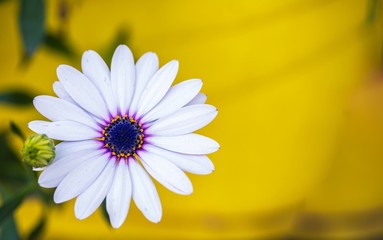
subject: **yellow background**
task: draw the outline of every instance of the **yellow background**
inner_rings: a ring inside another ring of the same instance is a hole
[[[29,65],[24,68],[19,67],[22,49],[17,19],[18,4],[15,0],[0,4],[0,89],[25,88],[36,94],[53,94],[51,84],[57,79],[55,72],[58,64],[67,64],[80,68],[80,57],[83,50],[92,49],[104,54],[119,31],[129,31],[128,43],[136,58],[147,51],[155,51],[159,56],[161,65],[176,57],[181,63],[176,82],[197,77],[204,80],[203,92],[208,95],[208,103],[218,107],[219,113],[215,121],[200,132],[218,141],[222,149],[210,156],[215,165],[215,172],[207,176],[189,175],[194,185],[194,193],[190,196],[178,196],[157,184],[164,211],[162,222],[153,225],[132,205],[126,222],[119,230],[113,230],[104,222],[100,211],[83,221],[76,221],[73,211],[73,201],[62,206],[49,210],[49,221],[44,237],[48,239],[111,239],[116,238],[139,239],[250,238],[291,234],[299,236],[320,236],[327,234],[355,236],[379,233],[383,227],[383,220],[376,226],[356,226],[339,223],[347,213],[357,217],[372,212],[382,217],[383,194],[383,87],[379,73],[378,58],[381,51],[381,8],[377,12],[377,19],[372,23],[366,23],[370,1],[348,0],[208,1],[95,1],[68,1],[69,13],[67,21],[61,23],[58,15],[59,1],[46,1],[47,13],[46,30],[53,32],[63,31],[78,55],[73,59],[57,54],[44,47],[39,48]],[[0,127],[5,128],[12,119],[28,133],[27,122],[43,118],[32,108],[19,108],[0,106]],[[28,199],[17,212],[18,225],[25,235],[43,210],[37,199]],[[305,224],[306,216],[322,217],[331,223],[329,233],[310,231]],[[14,139],[16,149],[22,144]]]

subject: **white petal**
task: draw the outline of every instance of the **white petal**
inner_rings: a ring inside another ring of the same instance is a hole
[[[200,90],[202,86],[202,81],[198,79],[194,79],[190,80],[184,81],[170,88],[162,100],[149,112],[140,120],[143,122],[150,122],[157,119],[170,114],[176,111],[188,103]]]
[[[146,129],[146,133],[150,135],[158,136],[162,136],[181,135],[193,132],[205,126],[213,120],[216,116],[218,112],[214,106],[203,104],[193,105],[184,107],[172,114],[162,118],[154,122],[151,126]]]
[[[112,59],[111,68],[111,74],[112,88],[118,103],[121,114],[124,115],[127,111],[130,105],[132,97],[134,93],[135,83],[135,69],[133,56],[129,48],[125,45],[119,45],[115,51]]]
[[[61,203],[69,200],[79,195],[86,189],[95,181],[102,171],[109,160],[109,154],[105,154],[96,156],[89,160],[85,161],[65,176],[56,189],[54,196],[54,203]]]
[[[34,98],[33,103],[36,109],[43,115],[50,120],[53,121],[69,120],[82,123],[87,125],[95,129],[99,129],[99,127],[92,117],[87,113],[79,107],[65,100],[58,98],[50,96],[38,96]]]
[[[187,135],[174,136],[158,137],[154,137],[150,136],[145,139],[151,144],[171,151],[188,154],[208,154],[214,152],[218,150],[220,146],[217,142],[207,137],[201,135],[195,134],[185,134]]]
[[[186,195],[193,193],[193,188],[191,183],[189,179],[184,172],[177,167],[172,163],[158,155],[152,154],[154,153],[144,151],[140,151],[138,154],[145,168],[153,178],[154,178],[164,186],[170,190],[176,193]]]
[[[162,157],[170,161],[178,167],[184,171],[189,172],[195,174],[209,174],[214,171],[214,165],[208,157],[204,155],[194,155],[182,154],[174,152],[159,148],[149,144],[144,145],[144,150],[145,150],[151,153]]]
[[[128,165],[125,161],[119,161],[114,176],[113,182],[109,192],[107,195],[106,204],[106,208],[109,215],[110,221],[113,228],[118,228],[122,225],[126,218],[129,210],[132,193],[132,183]]]
[[[94,115],[103,119],[109,119],[109,113],[104,101],[98,90],[88,78],[80,72],[74,68],[70,66],[64,65],[60,65],[57,69],[57,74],[60,81],[64,87],[66,91],[76,102],[80,106]]]
[[[28,127],[33,131],[40,134],[46,134],[50,138],[65,141],[75,141],[92,139],[100,136],[100,133],[88,126],[81,123],[76,122],[72,121],[58,121],[52,122],[36,120],[29,123]]]
[[[135,203],[137,207],[149,221],[157,223],[161,220],[162,214],[162,208],[160,200],[155,186],[149,176],[146,172],[136,160],[131,157],[128,162],[132,180],[133,188],[132,196]]]
[[[103,143],[100,141],[90,140],[87,140],[83,141],[73,141],[69,142],[65,141],[60,143],[55,146],[55,150],[56,156],[54,160],[55,161],[69,154],[75,153],[83,150],[100,149],[103,147]]]
[[[92,184],[83,192],[77,197],[75,204],[75,209],[74,207],[76,218],[80,220],[84,219],[91,215],[100,205],[105,198],[110,189],[113,179],[115,168],[115,161],[109,161],[105,168],[104,168],[102,172]]]
[[[61,98],[63,99],[68,98],[70,98],[69,94],[66,92],[62,85],[59,81],[55,81],[53,84],[53,89],[56,95]]]
[[[67,101],[72,103],[76,105],[78,105],[75,102],[66,91],[63,86],[59,81],[55,81],[53,84],[53,89],[56,95],[60,98]]]
[[[79,148],[74,151],[54,160],[53,163],[46,167],[40,176],[38,181],[39,185],[46,188],[50,188],[58,186],[65,176],[74,169],[78,166],[87,161],[92,160],[96,157],[100,155],[100,150],[95,149],[89,149],[89,146],[83,145],[82,149]]]
[[[32,170],[35,171],[42,171],[47,168],[45,167],[33,167]]]
[[[159,61],[157,56],[156,54],[152,52],[148,52],[143,55],[137,62],[135,66],[136,74],[136,82],[135,89],[131,105],[129,109],[129,113],[132,117],[136,112],[140,98],[144,89],[151,78],[155,73],[158,69],[159,65]]]
[[[153,77],[152,77],[142,93],[138,108],[136,115],[136,118],[139,118],[149,111],[163,98],[170,87],[175,78],[178,71],[178,65],[179,67],[178,61],[174,60],[168,63],[158,70]]]
[[[187,106],[197,104],[203,104],[205,103],[207,99],[207,95],[202,93],[198,93],[187,105]]]
[[[89,78],[98,89],[100,93],[103,97],[110,112],[113,116],[117,116],[117,105],[114,97],[112,93],[112,89],[110,77],[110,72],[108,67],[104,60],[100,57],[98,53],[92,50],[88,50],[83,53],[82,60],[81,65],[82,63],[82,69],[85,76]]]

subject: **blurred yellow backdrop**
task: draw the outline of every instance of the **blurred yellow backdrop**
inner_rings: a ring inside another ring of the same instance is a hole
[[[119,230],[112,230],[103,220],[100,211],[84,221],[76,221],[73,211],[73,201],[59,208],[50,209],[48,226],[44,238],[49,239],[117,239],[121,238],[140,239],[248,238],[294,234],[313,234],[294,223],[308,214],[328,218],[334,215],[372,211],[383,207],[383,153],[382,104],[383,88],[375,74],[381,40],[381,8],[374,23],[367,23],[370,1],[351,0],[205,1],[92,1],[88,0],[74,1],[46,0],[47,14],[46,30],[53,32],[62,32],[78,54],[72,59],[58,54],[44,47],[40,47],[27,67],[20,67],[22,49],[17,20],[18,1],[8,1],[0,5],[0,89],[25,88],[36,94],[53,94],[51,86],[56,79],[55,71],[58,64],[70,64],[80,69],[80,57],[83,50],[92,49],[104,55],[118,32],[128,31],[128,44],[137,57],[149,50],[159,54],[161,65],[174,58],[180,60],[180,70],[176,81],[197,77],[204,80],[203,92],[208,95],[208,102],[219,108],[218,118],[201,132],[221,143],[221,150],[211,156],[217,170],[209,176],[189,175],[196,191],[190,196],[177,196],[157,184],[164,210],[163,219],[159,224],[149,223],[133,205],[126,222]],[[10,120],[16,121],[28,133],[27,122],[42,118],[32,107],[24,109],[0,106],[0,128],[7,128]],[[17,212],[17,220],[22,233],[26,233],[43,210],[37,199],[28,199]],[[59,8],[64,2],[68,5],[68,18],[64,21],[59,19]],[[345,227],[340,234],[347,234],[353,230]],[[22,144],[14,139],[16,150]],[[359,231],[370,234],[365,228]],[[354,229],[353,234],[363,234]]]

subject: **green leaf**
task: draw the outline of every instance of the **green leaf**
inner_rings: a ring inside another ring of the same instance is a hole
[[[21,203],[26,196],[35,188],[35,185],[30,185],[15,194],[10,196],[8,199],[4,199],[3,203],[0,207],[0,225],[2,225],[14,212]]]
[[[104,219],[107,223],[109,225],[110,225],[110,221],[109,216],[107,212],[106,205],[106,201],[105,199],[102,203],[101,207],[102,213],[102,215]]]
[[[21,3],[19,17],[19,25],[23,43],[24,47],[25,55],[30,56],[34,53],[43,40],[44,35],[45,13],[45,5],[43,0],[21,0]]]
[[[46,215],[44,214],[40,219],[40,220],[32,230],[29,234],[29,236],[25,239],[31,240],[35,240],[40,239],[43,232],[45,228],[46,224]]]
[[[17,90],[11,90],[3,92],[0,93],[0,104],[2,103],[15,105],[22,106],[31,105],[33,100],[33,96],[27,92],[19,89]]]
[[[124,29],[120,29],[115,36],[113,40],[109,43],[108,44],[101,53],[105,62],[108,64],[109,63],[111,63],[112,57],[117,46],[121,44],[128,44],[128,42],[130,38],[130,33],[129,31]]]
[[[4,187],[8,187],[9,189],[13,189],[18,188],[24,186],[33,180],[33,179],[27,170],[20,160],[21,154],[17,155],[16,154],[10,145],[7,135],[9,131],[7,132],[0,132],[0,186]]]
[[[13,215],[5,220],[3,224],[0,225],[0,240],[15,240],[20,239],[18,232],[17,226]],[[4,188],[5,187],[0,186],[0,196],[3,200],[8,198],[8,194]]]
[[[15,220],[13,216],[11,217],[10,217],[6,220],[4,222],[1,226],[0,231],[1,229],[0,236],[0,240],[16,240],[20,239],[17,228]]]
[[[63,38],[59,36],[56,34],[50,33],[46,33],[43,43],[44,45],[45,46],[51,50],[64,55],[70,58],[73,58],[75,55],[75,53],[72,46]]]
[[[17,124],[12,121],[10,122],[10,126],[11,132],[12,132],[18,136],[23,142],[25,139],[25,137],[20,128]]]
[[[53,201],[52,201],[54,193],[54,189],[53,188],[49,189],[45,188],[37,188],[35,192],[39,198],[44,204],[49,206],[51,205],[57,207],[63,206],[61,205],[55,205]]]
[[[379,7],[380,7],[379,0],[369,0],[368,3],[366,18],[366,24],[371,24],[375,21],[376,21],[378,15]]]

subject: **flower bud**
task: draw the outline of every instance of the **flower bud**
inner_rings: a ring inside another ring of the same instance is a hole
[[[54,159],[55,155],[55,148],[53,140],[49,138],[44,134],[31,135],[31,136],[27,138],[25,142],[21,152],[23,157],[23,161],[34,168],[41,168],[46,166]]]

